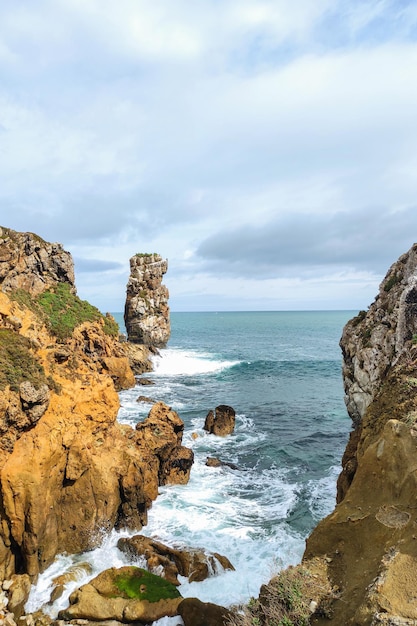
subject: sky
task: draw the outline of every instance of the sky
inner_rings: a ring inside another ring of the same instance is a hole
[[[379,284],[391,264],[417,240],[417,1],[401,0],[68,0],[2,0],[0,7],[0,225],[20,231],[33,231],[48,241],[61,243],[74,257],[78,295],[105,311],[123,311],[131,256],[139,252],[156,252],[168,259],[167,284],[172,311],[364,309],[374,300]]]

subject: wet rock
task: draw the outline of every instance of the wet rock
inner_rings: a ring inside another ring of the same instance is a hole
[[[137,398],[136,402],[141,403],[147,403],[154,404],[156,401],[153,399],[142,395]]]
[[[83,619],[95,621],[116,620],[123,623],[142,622],[149,623],[166,616],[173,616],[177,614],[177,609],[182,598],[176,587],[167,581],[144,570],[133,566],[118,568],[113,568],[106,570],[90,582],[70,595],[70,606],[59,613],[59,618],[64,620]]]
[[[118,547],[121,551],[135,558],[142,556],[146,559],[149,568],[154,572],[164,571],[164,577],[175,585],[179,585],[178,576],[183,576],[188,578],[191,583],[201,581],[224,570],[235,570],[228,558],[217,553],[213,553],[194,548],[176,548],[167,546],[157,540],[141,535],[136,535],[131,538],[123,538],[119,540]]]
[[[209,467],[228,467],[231,469],[235,470],[239,470],[238,466],[232,463],[223,461],[217,458],[213,457],[207,457],[206,463],[204,464]]]
[[[206,603],[202,602],[196,598],[185,598],[180,604],[178,608],[178,613],[182,618],[184,622],[184,626],[226,626],[229,624],[232,617],[232,613],[224,607],[210,603]]]
[[[235,411],[231,406],[223,405],[216,406],[214,413],[211,409],[205,419],[204,429],[211,434],[214,434],[220,436],[225,436],[233,433],[235,425]]]
[[[182,446],[182,439],[184,428],[184,424],[176,412],[162,402],[157,402],[152,407],[146,420],[136,425],[137,441],[145,443],[156,456],[159,461],[159,484],[185,484],[189,479],[190,472],[194,457],[192,451]]]

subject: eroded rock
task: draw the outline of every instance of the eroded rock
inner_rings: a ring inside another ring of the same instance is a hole
[[[169,296],[168,289],[161,283],[168,266],[167,261],[157,254],[137,254],[130,259],[130,275],[128,283],[124,317],[129,341],[150,346],[162,347],[166,345],[170,335],[170,325],[168,301]]]
[[[70,595],[70,606],[59,614],[60,619],[68,620],[79,619],[95,621],[116,620],[122,623],[142,622],[147,623],[155,621],[163,617],[176,615],[178,606],[183,599],[176,587],[167,581],[144,570],[133,566],[128,566],[117,569],[113,568],[106,570],[90,582]]]
[[[235,411],[232,407],[225,405],[220,405],[216,407],[214,413],[211,409],[206,417],[203,429],[212,434],[220,436],[226,436],[233,433],[235,425]]]
[[[189,582],[201,581],[224,570],[235,570],[228,558],[217,553],[213,553],[194,548],[176,548],[167,546],[157,540],[141,535],[136,535],[131,538],[121,538],[118,543],[118,548],[125,553],[136,558],[142,556],[146,559],[148,566],[153,573],[159,573],[162,569],[164,577],[175,585],[179,585],[178,575],[189,578]]]

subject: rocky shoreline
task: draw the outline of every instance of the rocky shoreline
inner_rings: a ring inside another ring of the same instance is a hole
[[[167,266],[159,255],[137,255],[132,259],[125,316],[130,341],[121,341],[114,320],[77,297],[71,255],[58,244],[50,244],[34,234],[0,230],[0,582],[0,624],[48,624],[52,620],[43,614],[23,616],[30,585],[60,552],[77,553],[94,548],[112,528],[125,528],[138,532],[147,522],[147,511],[162,484],[186,484],[193,462],[192,451],[182,445],[183,424],[179,416],[164,403],[154,402],[148,417],[134,429],[119,424],[116,419],[119,406],[118,391],[135,385],[135,376],[150,370],[150,355],[155,346],[164,345],[169,337],[168,294],[161,282]],[[186,624],[265,624],[406,625],[417,624],[415,596],[417,585],[417,522],[415,461],[417,444],[417,244],[389,269],[374,303],[346,325],[341,341],[346,402],[354,427],[343,458],[335,511],[316,526],[308,540],[302,563],[277,575],[262,589],[256,602],[232,616],[229,610],[178,595],[176,575],[199,576],[210,558],[224,568],[233,567],[223,555],[202,555],[192,548],[185,554],[136,535],[125,550],[142,550],[151,571],[166,572],[160,583],[135,567],[98,577],[73,594],[67,611],[58,617],[60,622],[150,622],[164,615],[181,615]],[[206,431],[226,435],[235,422],[232,407],[219,407],[207,416]],[[301,601],[288,607],[295,588]]]

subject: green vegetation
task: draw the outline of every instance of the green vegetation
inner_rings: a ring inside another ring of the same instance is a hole
[[[142,258],[140,257],[148,258],[146,257],[158,256],[158,254],[156,253],[136,253],[134,256]]]
[[[47,326],[60,342],[64,342],[72,333],[77,326],[87,321],[91,322],[102,319],[104,323],[104,332],[113,337],[117,337],[119,330],[117,323],[109,314],[105,316],[95,307],[72,293],[69,283],[58,283],[54,289],[49,289],[33,299],[25,290],[19,290],[10,295],[16,301],[32,310]]]
[[[364,310],[360,310],[362,311],[359,311],[358,315],[354,317],[351,321],[352,326],[356,326],[362,322],[366,316],[367,312]]]
[[[392,274],[386,281],[384,285],[384,290],[385,292],[389,292],[392,288],[394,286],[399,283],[402,279],[402,275],[400,274]]]
[[[328,584],[319,574],[315,574],[305,567],[301,565],[283,570],[266,585],[262,586],[259,599],[251,598],[243,613],[236,613],[231,621],[231,626],[309,626],[312,613],[325,617],[330,617],[332,594]]]
[[[125,572],[119,575],[115,578],[114,582],[118,590],[122,593],[124,598],[146,600],[150,602],[156,602],[163,599],[173,599],[181,596],[176,586],[166,580],[165,579],[150,573],[144,569],[132,566]]]
[[[20,383],[24,381],[29,380],[37,387],[43,384],[48,384],[43,368],[37,361],[30,351],[30,341],[26,338],[8,329],[0,329],[0,389],[4,389],[8,384],[13,391],[18,391]]]

